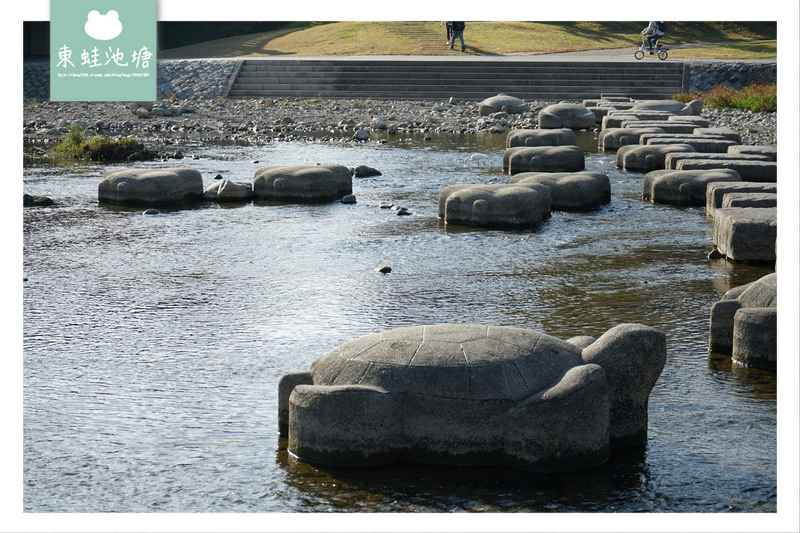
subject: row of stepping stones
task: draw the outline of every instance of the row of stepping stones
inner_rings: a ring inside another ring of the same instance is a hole
[[[708,126],[708,122],[697,114],[702,108],[702,102],[694,101],[687,104],[659,101],[634,102],[629,99],[618,98],[610,102],[585,102],[581,104],[563,102],[545,107],[537,115],[539,129],[514,130],[508,134],[503,159],[503,171],[513,176],[507,184],[489,185],[455,185],[444,189],[439,196],[439,216],[445,223],[479,227],[524,228],[534,227],[550,216],[550,210],[592,210],[610,201],[610,184],[605,174],[583,172],[585,165],[583,150],[577,146],[574,130],[594,128],[600,122],[612,123],[615,111],[628,110],[627,119],[648,122],[645,128],[619,127],[621,142],[631,143],[634,139],[630,132],[636,129],[635,143],[639,143],[642,134],[684,135],[698,127]],[[499,95],[479,103],[479,114],[488,115],[499,112],[518,113],[530,110],[523,101],[507,95]],[[663,163],[663,154],[675,141],[672,137],[654,138],[655,153],[642,154],[642,162],[656,168]],[[676,122],[664,128],[649,127],[651,122],[673,118],[677,114],[692,118],[680,123]],[[640,170],[632,157],[628,170]],[[687,151],[695,150],[687,144]]]
[[[777,226],[777,152],[775,146],[742,146],[740,133],[728,128],[708,128],[708,120],[701,116],[702,102],[694,101],[685,104],[670,100],[636,101],[622,96],[580,103],[562,103],[548,106],[539,113],[539,130],[514,130],[508,134],[502,169],[513,176],[507,185],[455,185],[443,190],[439,198],[439,215],[447,223],[485,227],[499,226],[532,227],[549,217],[548,191],[541,188],[526,190],[519,185],[544,184],[549,188],[550,208],[558,210],[591,210],[607,202],[607,176],[584,172],[583,151],[575,145],[574,129],[585,129],[594,124],[603,124],[597,139],[602,151],[616,150],[616,165],[624,170],[644,173],[642,198],[655,203],[706,206],[709,218],[714,222],[714,252],[735,261],[774,261]],[[525,107],[504,94],[493,99],[504,103],[503,111],[517,112]],[[736,183],[732,190],[725,189]]]
[[[610,180],[603,172],[585,172],[584,151],[576,145],[576,136],[572,128],[524,129],[510,131],[506,138],[506,149],[503,155],[503,171],[511,175],[508,182],[501,184],[456,184],[443,189],[438,196],[438,217],[448,224],[483,228],[518,229],[534,228],[551,216],[551,211],[590,211],[610,202]]]
[[[573,190],[567,193],[566,182],[582,174],[587,183],[591,181],[586,172],[566,173],[557,170],[580,171],[584,165],[572,131],[599,125],[598,148],[602,151],[616,151],[616,166],[628,171],[645,173],[642,188],[642,200],[681,206],[705,206],[708,218],[713,221],[713,250],[709,257],[726,257],[732,261],[774,262],[776,253],[777,219],[777,153],[774,146],[742,146],[740,133],[728,128],[709,128],[709,121],[701,116],[702,102],[637,101],[624,97],[611,97],[597,101],[585,101],[581,104],[563,103],[547,107],[539,113],[539,130],[517,130],[508,134],[502,169],[513,176],[508,185],[482,186],[457,185],[445,189],[440,196],[439,216],[465,225],[519,224],[526,214],[534,224],[550,215],[545,204],[549,194],[553,209],[576,209],[581,195]],[[758,282],[730,290],[713,309],[711,318],[710,347],[713,352],[731,354],[734,360],[747,365],[775,370],[776,344],[775,273]],[[546,184],[548,189],[522,189],[517,186],[534,183]],[[506,113],[525,108],[518,104],[512,106],[504,95]],[[525,202],[538,205],[538,209],[522,209]],[[560,196],[558,208],[553,199]],[[526,176],[537,176],[535,182]]]
[[[202,176],[197,170],[190,168],[138,169],[115,170],[104,173],[98,187],[98,198],[100,202],[115,205],[152,207],[179,206],[204,201],[229,202],[243,202],[253,200],[262,200],[296,202],[330,202],[352,195],[352,182],[353,170],[343,165],[333,164],[309,166],[271,166],[259,168],[255,173],[252,183],[222,179],[204,189]]]
[[[713,250],[709,257],[725,257],[734,261],[773,263],[776,256],[777,221],[777,152],[775,147],[742,145],[739,133],[728,129],[710,128],[702,117],[686,113],[699,113],[699,109],[679,108],[677,103],[649,103],[650,112],[642,114],[642,105],[622,101],[622,108],[608,109],[602,119],[603,128],[598,136],[599,149],[606,151],[617,150],[617,167],[644,172],[642,199],[658,203],[685,206],[705,206],[707,218],[713,222]],[[712,307],[710,319],[709,348],[711,352],[731,355],[734,362],[775,372],[777,363],[777,273],[771,273],[756,281],[730,290]]]
[[[598,136],[599,149],[606,151],[616,150],[616,166],[625,170],[645,173],[641,198],[657,203],[685,206],[706,206],[708,215],[714,224],[714,252],[735,261],[775,261],[776,208],[777,152],[775,147],[742,145],[740,133],[728,128],[708,128],[708,121],[699,115],[701,108],[698,103],[683,104],[672,101],[623,101],[619,98],[611,102],[605,102],[606,108],[601,120],[603,127]],[[741,184],[730,191],[731,197],[725,198],[726,187],[733,183]]]

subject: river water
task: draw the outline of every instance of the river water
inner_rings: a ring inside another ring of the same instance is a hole
[[[218,172],[230,179],[251,180],[256,168],[267,165],[331,163],[374,166],[383,176],[354,179],[355,205],[212,205],[143,217],[142,210],[111,208],[97,203],[97,183],[108,165],[27,166],[24,192],[54,197],[59,207],[24,209],[24,510],[28,512],[320,512],[324,511],[771,512],[777,509],[776,374],[732,365],[728,357],[707,354],[710,306],[728,289],[758,279],[771,269],[706,258],[711,248],[711,226],[702,209],[653,205],[640,200],[642,175],[616,170],[612,156],[592,152],[596,142],[589,134],[580,140],[587,153],[587,169],[608,173],[612,183],[612,203],[593,213],[556,213],[537,230],[520,232],[470,230],[445,227],[437,219],[436,194],[451,183],[500,183],[504,135],[392,139],[388,144],[284,142],[255,146],[199,144],[184,151],[199,158],[136,166],[188,166],[200,170],[207,186]],[[362,335],[395,327],[452,322],[528,327],[562,338],[600,334],[618,323],[637,322],[660,328],[668,335],[667,363],[651,395],[648,448],[640,453],[615,453],[609,463],[595,470],[556,476],[534,476],[497,468],[470,469],[406,465],[355,471],[319,468],[302,463],[286,453],[277,431],[277,383],[284,373],[302,370],[336,346]],[[407,217],[377,206],[388,200],[413,212]],[[381,264],[393,267],[388,276],[375,271]]]

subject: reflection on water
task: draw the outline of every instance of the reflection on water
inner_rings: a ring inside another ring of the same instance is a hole
[[[711,245],[710,225],[701,209],[652,205],[640,200],[642,175],[616,171],[612,156],[587,153],[587,168],[610,174],[613,202],[591,213],[557,213],[534,231],[505,232],[446,227],[437,219],[437,192],[454,183],[500,183],[504,135],[433,136],[429,139],[411,137],[382,144],[274,143],[264,146],[197,146],[194,160],[178,163],[199,169],[207,186],[219,172],[231,180],[250,180],[260,165],[333,163],[375,166],[383,175],[353,180],[357,204],[292,205],[270,204],[209,205],[146,216],[139,210],[97,205],[97,183],[106,167],[99,165],[44,166],[25,169],[25,192],[53,197],[60,206],[24,210],[24,504],[26,511],[270,511],[670,511],[675,512],[774,511],[776,507],[776,375],[742,367],[707,353],[709,308],[726,290],[762,277],[769,269],[706,258]],[[396,327],[447,322],[471,322],[535,328],[562,338],[600,334],[620,322],[641,322],[664,330],[668,339],[668,362],[651,396],[649,444],[643,454],[616,454],[608,464],[589,472],[535,477],[502,469],[464,469],[405,465],[360,471],[321,469],[290,458],[277,438],[277,382],[284,373],[302,370],[336,346],[361,335]],[[409,209],[411,217],[377,207],[384,200]],[[590,133],[580,140],[587,151],[597,144]],[[388,276],[375,272],[380,264],[393,267]]]
[[[616,451],[607,464],[589,471],[552,475],[534,475],[503,467],[475,467],[468,469],[447,466],[403,464],[364,469],[347,469],[313,466],[298,460],[285,450],[285,441],[281,438],[275,461],[285,473],[285,482],[302,493],[315,495],[314,506],[308,511],[328,511],[332,510],[369,511],[379,508],[389,511],[414,512],[480,511],[489,512],[575,512],[607,510],[649,511],[655,503],[644,453],[640,451]]]

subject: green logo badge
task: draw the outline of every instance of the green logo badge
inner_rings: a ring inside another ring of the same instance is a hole
[[[155,0],[50,0],[50,100],[55,101],[152,101],[157,99],[157,8]]]

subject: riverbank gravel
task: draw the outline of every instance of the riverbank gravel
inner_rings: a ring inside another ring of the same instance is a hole
[[[477,101],[443,100],[439,101],[297,98],[263,99],[239,99],[194,97],[183,99],[164,99],[154,103],[108,102],[42,102],[25,104],[23,116],[23,132],[26,151],[40,151],[58,141],[73,123],[85,128],[85,134],[111,137],[132,136],[142,141],[149,150],[164,158],[183,148],[206,142],[236,142],[244,144],[315,139],[319,141],[390,142],[393,135],[422,134],[467,134],[483,132],[505,135],[510,129],[535,128],[537,113],[553,101],[527,101],[531,110],[521,114],[496,113],[485,117],[478,116]],[[711,127],[729,127],[741,133],[743,144],[774,145],[777,140],[777,113],[758,113],[708,108],[701,113],[711,121]]]

